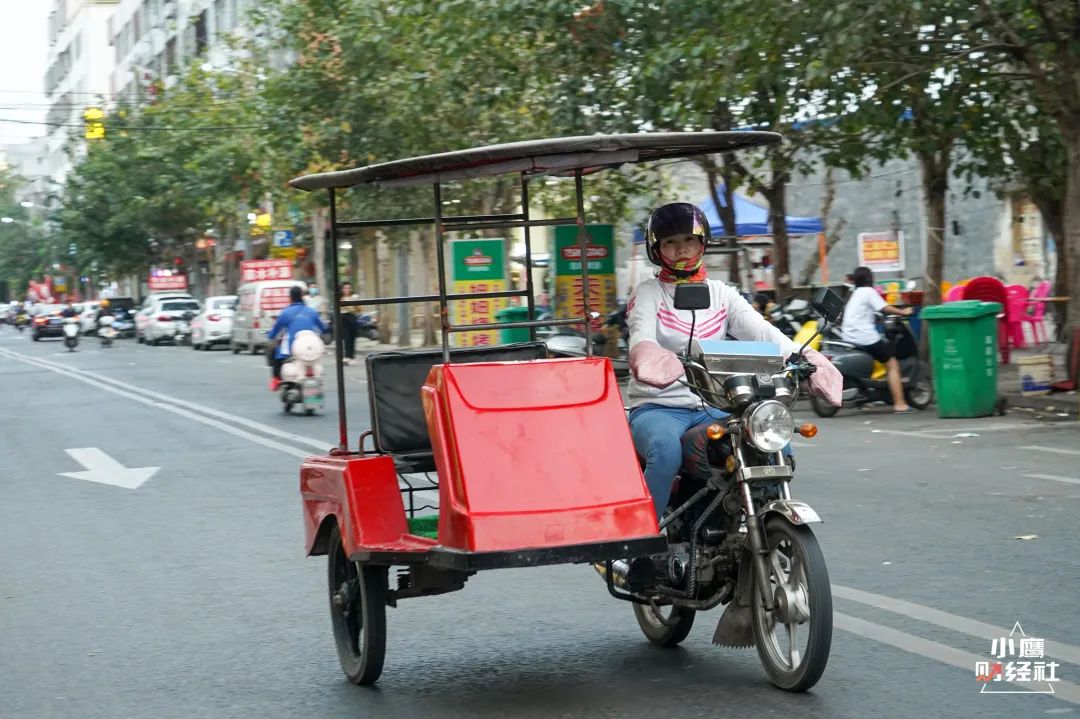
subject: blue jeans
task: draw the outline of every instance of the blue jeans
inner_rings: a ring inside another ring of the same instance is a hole
[[[690,409],[648,404],[633,408],[628,417],[636,452],[647,462],[644,474],[646,483],[653,498],[657,516],[660,517],[667,506],[674,480],[683,462],[682,436],[691,428],[726,418],[727,414],[714,408]]]

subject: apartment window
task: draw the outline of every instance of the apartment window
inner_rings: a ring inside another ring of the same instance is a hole
[[[204,53],[208,44],[208,26],[207,24],[208,12],[204,9],[197,17],[194,27],[194,50],[196,55],[200,55]]]
[[[165,51],[164,74],[166,76],[173,74],[177,67],[177,40],[175,36],[167,40]]]

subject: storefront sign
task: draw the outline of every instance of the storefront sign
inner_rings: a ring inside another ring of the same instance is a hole
[[[578,227],[574,225],[554,227],[555,281],[554,313],[557,318],[568,318],[583,317],[585,312],[585,295],[581,275],[582,252],[578,238]],[[616,309],[616,282],[614,253],[614,229],[612,225],[587,225],[588,241],[585,253],[588,263],[589,285],[589,309],[602,315],[592,323],[594,331],[600,331],[606,315]]]
[[[505,291],[507,287],[505,239],[460,239],[451,242],[452,268],[452,285],[454,294],[474,294]],[[450,302],[450,311],[453,325],[483,325],[496,323],[495,312],[507,306],[507,298],[480,298]],[[471,346],[494,345],[499,343],[497,329],[456,333],[451,336],[454,346]]]
[[[858,262],[860,266],[865,266],[875,272],[901,272],[905,269],[904,254],[904,240],[902,232],[882,232],[860,233],[858,237]]]
[[[153,292],[168,291],[180,291],[188,289],[188,281],[186,275],[180,274],[165,276],[149,276],[147,283],[149,290]]]
[[[240,262],[241,282],[250,282],[268,280],[285,280],[292,279],[292,261],[283,259],[272,259],[268,260],[249,260]]]

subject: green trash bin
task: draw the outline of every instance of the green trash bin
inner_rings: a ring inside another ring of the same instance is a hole
[[[998,315],[1002,310],[1001,303],[974,301],[960,301],[922,308],[921,317],[928,326],[934,385],[939,418],[979,417],[993,414],[997,401],[997,375]]]
[[[529,316],[528,307],[520,305],[511,305],[496,312],[495,316],[497,323],[527,321]],[[506,328],[500,329],[500,344],[507,344],[530,341],[530,328]]]

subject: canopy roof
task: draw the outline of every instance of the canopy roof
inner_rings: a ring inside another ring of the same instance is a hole
[[[756,204],[738,194],[733,194],[737,237],[771,234],[768,208]],[[825,230],[820,218],[812,217],[786,216],[788,235],[816,234]],[[710,225],[710,231],[715,236],[723,236],[725,232],[717,207],[711,196],[696,204],[705,212]],[[644,234],[641,228],[636,228],[634,235],[634,242],[644,242]],[[724,198],[724,189],[722,185],[718,187],[718,194],[723,204]]]
[[[529,174],[566,174],[578,169],[591,172],[625,163],[677,158],[756,147],[781,141],[781,135],[771,132],[735,131],[731,132],[687,132],[619,134],[567,137],[506,143],[387,162],[346,170],[302,176],[289,182],[291,186],[305,191],[349,187],[362,184],[374,184],[387,187],[427,184],[521,172]]]

